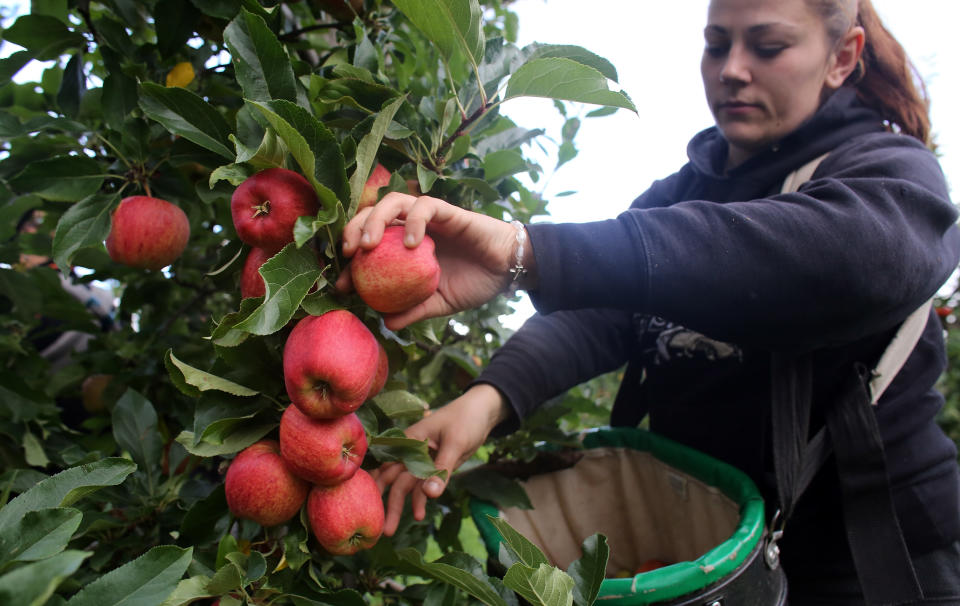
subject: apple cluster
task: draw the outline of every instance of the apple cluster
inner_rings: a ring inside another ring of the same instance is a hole
[[[287,522],[306,504],[310,527],[321,546],[333,555],[350,555],[374,545],[383,531],[384,511],[380,492],[372,477],[360,467],[368,446],[365,429],[355,411],[384,387],[389,371],[386,351],[360,319],[347,310],[333,310],[318,316],[307,316],[298,322],[287,339],[283,354],[284,380],[291,403],[282,413],[278,440],[263,440],[245,449],[233,460],[226,474],[225,489],[228,506],[234,515],[269,526]]]
[[[361,320],[347,310],[340,309],[300,319],[287,337],[283,354],[284,382],[291,404],[282,413],[278,440],[265,439],[249,447],[233,458],[226,475],[225,490],[228,506],[233,514],[269,527],[289,521],[305,504],[311,529],[321,546],[333,555],[349,555],[376,544],[382,531],[384,513],[381,494],[372,477],[360,467],[368,446],[365,430],[355,411],[384,387],[390,370],[386,350]],[[258,270],[261,264],[293,239],[293,226],[299,216],[317,214],[317,196],[305,177],[287,169],[275,168],[262,171],[245,180],[235,191],[230,204],[238,237],[251,247],[241,274],[241,296],[264,296],[264,286]]]

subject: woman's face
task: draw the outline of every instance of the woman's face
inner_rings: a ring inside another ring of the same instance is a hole
[[[701,69],[707,100],[717,125],[729,144],[728,167],[732,167],[791,132],[816,111],[826,91],[840,87],[848,72],[839,74],[834,46],[828,39],[826,27],[818,14],[808,7],[806,0],[712,0],[709,7]]]

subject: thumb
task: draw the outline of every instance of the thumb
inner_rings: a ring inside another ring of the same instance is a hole
[[[458,465],[462,453],[455,447],[442,443],[434,463],[436,468],[447,472],[445,479],[438,476],[433,476],[425,481],[423,487],[424,492],[431,498],[437,498],[442,494],[448,482],[453,471]]]

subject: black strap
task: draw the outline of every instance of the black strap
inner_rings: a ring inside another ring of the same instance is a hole
[[[861,587],[868,604],[885,605],[914,604],[923,596],[896,516],[881,436],[868,391],[869,371],[865,365],[857,364],[847,381],[842,396],[835,406],[827,407],[827,426],[831,435],[842,490],[845,521],[848,539]]]
[[[781,521],[789,520],[796,502],[806,487],[801,480],[807,446],[812,395],[812,364],[810,355],[793,355],[775,352],[771,359],[772,399],[771,423],[772,427],[772,447]]]

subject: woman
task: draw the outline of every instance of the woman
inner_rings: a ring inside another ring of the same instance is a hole
[[[822,465],[794,509],[782,496],[783,475],[774,476],[778,440],[770,436],[780,379],[806,377],[813,407],[810,433],[835,421],[842,400],[867,394],[859,373],[874,366],[904,318],[935,294],[957,265],[960,242],[954,210],[937,160],[925,145],[930,135],[927,111],[900,46],[884,28],[866,0],[713,0],[709,7],[701,69],[706,97],[717,124],[689,142],[689,164],[650,188],[616,219],[584,224],[535,224],[518,231],[510,224],[468,212],[433,198],[393,194],[356,216],[344,230],[343,253],[376,246],[387,223],[404,220],[408,246],[415,246],[428,230],[437,242],[444,276],[437,294],[417,308],[386,318],[390,328],[476,306],[510,287],[526,288],[539,312],[503,347],[466,393],[407,431],[437,448],[436,466],[452,471],[470,456],[498,424],[507,430],[542,402],[591,377],[629,363],[613,412],[613,424],[632,424],[648,413],[652,430],[738,466],[757,482],[770,502],[792,510],[780,545],[793,605],[863,603],[864,595],[891,603],[960,603],[960,483],[954,446],[934,422],[943,399],[933,387],[946,362],[941,331],[933,314],[904,366],[874,409],[852,403],[876,438],[881,480],[860,470],[842,441],[834,461]],[[423,517],[426,499],[441,494],[444,483],[435,477],[424,484],[395,464],[379,470],[380,486],[390,486],[386,532],[393,532],[408,493],[417,518]],[[884,507],[851,508],[846,495],[863,484],[889,502],[889,519],[871,526],[850,513]],[[779,193],[786,175],[826,153],[812,177],[795,193]],[[900,541],[904,565],[884,564],[886,549],[871,550],[870,539],[885,535]],[[526,237],[522,258],[517,259],[518,241]]]

